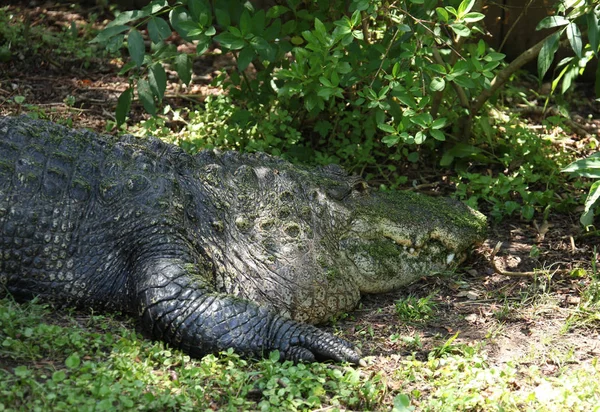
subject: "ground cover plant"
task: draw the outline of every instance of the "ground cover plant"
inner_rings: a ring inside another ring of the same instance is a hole
[[[547,89],[523,72],[488,98],[472,118],[463,117],[507,63],[477,39],[478,2],[449,2],[439,11],[428,2],[411,1],[384,5],[373,2],[353,2],[355,10],[334,7],[335,14],[318,2],[310,11],[291,2],[276,10],[247,9],[211,11],[211,23],[187,1],[177,15],[193,46],[180,33],[168,36],[159,18],[171,24],[170,12],[114,23],[110,27],[125,26],[106,55],[98,41],[90,44],[120,12],[94,7],[95,17],[73,5],[49,3],[32,8],[19,2],[0,8],[0,67],[0,115],[26,114],[103,131],[160,135],[192,151],[205,146],[267,151],[300,161],[336,162],[368,178],[373,186],[453,195],[482,210],[491,218],[490,236],[461,271],[427,279],[398,292],[364,298],[360,309],[332,321],[329,330],[360,345],[369,365],[362,368],[319,364],[297,365],[277,362],[277,353],[262,361],[244,360],[231,353],[194,360],[140,335],[134,322],[125,317],[51,308],[40,302],[17,304],[9,296],[0,300],[0,410],[166,410],[580,410],[598,410],[599,306],[598,235],[592,224],[586,232],[578,219],[594,208],[594,164],[569,163],[597,152],[599,107],[586,86],[574,84],[575,66],[597,55],[597,38],[585,2],[566,2],[546,27],[556,28],[559,38],[549,40],[542,56],[549,62],[556,41],[564,41],[574,56],[558,68]],[[579,45],[577,31],[592,34]],[[444,48],[455,48],[465,60],[455,57]],[[279,37],[269,37],[280,19]],[[455,85],[469,97],[465,106]],[[346,46],[357,48],[350,58],[344,51]],[[136,29],[144,42],[143,49],[133,34]],[[434,62],[437,47],[442,63]],[[241,23],[250,19],[244,35]]]

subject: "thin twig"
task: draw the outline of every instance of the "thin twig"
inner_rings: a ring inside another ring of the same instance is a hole
[[[533,1],[534,0],[529,0],[529,1],[525,7],[524,7],[519,15],[506,34],[503,39],[499,47],[498,51],[501,51],[503,48],[505,43],[516,26],[521,19],[527,12],[529,8]]]
[[[495,273],[506,276],[511,277],[522,277],[528,278],[535,277],[540,275],[540,271],[532,271],[520,272],[504,271],[497,266],[494,258],[500,249],[503,242],[498,242],[490,254],[489,261]],[[557,269],[553,271],[553,274],[566,274],[570,273],[570,270],[566,269]]]

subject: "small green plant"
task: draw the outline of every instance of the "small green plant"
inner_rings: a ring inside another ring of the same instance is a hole
[[[0,7],[0,61],[11,61],[15,55],[21,58],[38,55],[47,56],[51,51],[53,58],[47,59],[54,65],[61,65],[67,60],[80,62],[84,67],[88,67],[94,56],[103,51],[94,46],[90,46],[89,42],[96,34],[97,30],[93,28],[93,24],[96,19],[96,15],[89,15],[89,22],[79,28],[74,21],[69,25],[57,29],[55,23],[50,27],[41,23],[48,17],[44,15],[36,15],[35,24],[32,24],[32,20],[27,13],[16,13],[8,7]],[[59,56],[61,61],[55,61],[56,56]]]
[[[390,336],[390,342],[396,342],[400,341],[406,346],[408,350],[419,350],[423,348],[423,343],[422,343],[420,335],[416,334],[413,336],[404,336],[400,334],[394,334]]]
[[[410,412],[415,410],[415,406],[411,406],[410,398],[408,395],[404,394],[399,394],[394,397],[393,404],[392,412]]]
[[[435,348],[428,355],[430,359],[441,358],[451,355],[460,354],[464,356],[472,356],[475,354],[475,350],[473,347],[463,344],[454,344],[455,340],[459,337],[459,331],[451,337],[445,341],[442,345]]]
[[[570,173],[575,176],[583,177],[593,179],[600,179],[600,152],[588,156],[588,158],[575,161],[563,169],[562,172],[566,173]],[[580,218],[581,224],[586,228],[592,225],[594,221],[595,211],[596,207],[600,204],[600,180],[596,180],[590,187],[584,206],[584,212]]]
[[[557,196],[566,188],[565,179],[557,172],[567,161],[568,155],[560,150],[556,150],[556,146],[551,139],[543,139],[516,119],[511,121],[509,127],[502,135],[482,130],[488,137],[490,146],[494,147],[493,152],[488,152],[474,147],[456,146],[449,151],[456,156],[455,160],[456,177],[452,179],[456,185],[455,196],[473,207],[488,210],[490,215],[498,221],[508,216],[517,215],[526,220],[531,220],[537,212],[546,215],[552,209],[562,211],[574,206],[573,196]],[[474,164],[488,165],[483,173]],[[485,127],[491,127],[486,120]]]
[[[395,301],[396,313],[401,320],[405,322],[422,322],[431,320],[437,308],[437,304],[433,299],[435,295],[433,293],[427,296],[419,298],[411,295],[403,299]]]
[[[556,13],[541,20],[535,30],[558,28],[555,32],[545,39],[538,55],[538,73],[539,79],[543,79],[551,65],[559,48],[560,38],[566,36],[574,55],[564,58],[558,63],[557,68],[560,72],[555,76],[552,82],[552,93],[561,83],[561,93],[565,93],[572,85],[575,78],[579,76],[587,65],[593,58],[597,59],[600,48],[600,9],[595,2],[573,0],[556,2]],[[600,96],[600,72],[596,77],[596,94]],[[583,37],[581,33],[587,33],[587,36]]]

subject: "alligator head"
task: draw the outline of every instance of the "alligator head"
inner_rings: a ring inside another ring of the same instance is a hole
[[[281,313],[303,322],[318,323],[355,308],[361,293],[379,293],[397,289],[423,277],[444,271],[461,262],[472,245],[483,241],[486,229],[485,217],[460,202],[444,198],[434,198],[410,192],[380,192],[370,189],[362,179],[346,174],[340,167],[303,168],[263,154],[205,153],[198,159],[202,165],[198,178],[203,180],[205,190],[212,192],[211,199],[222,199],[201,214],[220,217],[211,223],[211,228],[200,232],[208,254],[214,263],[216,284],[220,290],[274,307]]]

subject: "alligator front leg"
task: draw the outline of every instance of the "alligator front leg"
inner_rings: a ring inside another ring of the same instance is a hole
[[[297,361],[309,361],[329,359],[359,363],[361,357],[348,342],[322,331],[315,327],[284,318],[273,311],[246,300],[212,291],[192,271],[192,266],[175,259],[162,259],[151,262],[146,262],[138,273],[137,298],[143,326],[155,339],[163,340],[172,346],[181,349],[192,356],[197,357],[231,348],[246,356],[262,356],[272,350],[279,350],[282,358]]]

